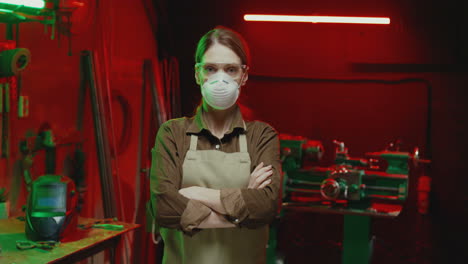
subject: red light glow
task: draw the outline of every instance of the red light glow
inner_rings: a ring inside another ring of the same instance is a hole
[[[75,1],[71,3],[74,4],[72,5],[79,7],[83,7],[85,4],[83,2]]]
[[[253,21],[276,22],[294,22],[317,23],[334,23],[357,24],[390,24],[390,18],[386,17],[359,17],[337,16],[310,16],[288,15],[273,15],[248,14],[244,15],[244,21]]]

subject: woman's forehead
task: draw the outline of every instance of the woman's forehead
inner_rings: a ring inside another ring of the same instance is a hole
[[[203,57],[203,61],[201,62],[207,63],[205,62],[227,63],[236,63],[241,64],[241,60],[239,56],[232,50],[228,47],[224,45],[218,43],[214,43],[205,53]]]

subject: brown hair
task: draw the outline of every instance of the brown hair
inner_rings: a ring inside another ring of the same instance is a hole
[[[225,46],[229,48],[238,55],[241,60],[241,64],[249,65],[250,61],[250,53],[246,42],[240,34],[228,28],[222,26],[218,26],[208,32],[202,37],[198,43],[195,55],[195,62],[197,63],[202,62],[203,57],[206,51],[216,42]]]

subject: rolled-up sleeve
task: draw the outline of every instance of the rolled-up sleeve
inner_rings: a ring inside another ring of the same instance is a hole
[[[180,194],[178,191],[181,187],[182,173],[180,156],[178,152],[178,147],[171,127],[170,120],[162,125],[158,132],[152,154],[152,161],[150,175],[150,180],[151,200],[154,211],[154,215],[157,225],[161,227],[171,228],[180,230],[191,236],[201,229],[195,228],[210,214],[211,209],[200,202],[194,200],[190,200]]]
[[[260,135],[254,136],[253,142],[249,142],[250,146],[249,150],[252,160],[252,164],[256,166],[262,161],[265,165],[272,165],[273,173],[271,177],[272,182],[262,189],[250,189],[246,188],[238,189],[221,189],[221,201],[226,210],[228,216],[236,221],[240,227],[255,228],[271,223],[277,214],[278,205],[280,198],[280,189],[282,177],[278,133],[270,126],[265,124],[256,131]]]

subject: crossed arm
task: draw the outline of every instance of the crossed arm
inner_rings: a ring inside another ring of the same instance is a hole
[[[236,225],[226,220],[225,216],[227,212],[221,200],[221,191],[219,190],[196,186],[184,188],[179,190],[180,194],[189,199],[196,200],[209,207],[211,210],[210,214],[196,227],[200,228],[224,228],[235,227]],[[250,189],[261,189],[272,182],[270,177],[273,173],[271,165],[265,166],[262,161],[254,170],[251,174],[248,187]]]

